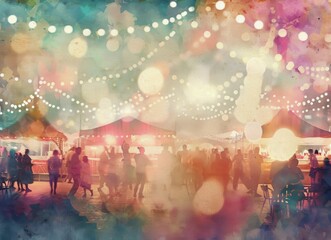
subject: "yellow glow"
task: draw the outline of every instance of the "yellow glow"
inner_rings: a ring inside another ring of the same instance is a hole
[[[25,53],[28,51],[33,51],[38,49],[39,44],[38,40],[27,34],[21,33],[17,33],[12,37],[10,45],[14,52],[21,54]]]
[[[116,138],[115,137],[110,135],[106,135],[105,137],[105,141],[107,145],[115,145],[116,143]]]
[[[297,150],[298,143],[299,143],[297,138],[291,130],[286,128],[282,128],[282,129],[277,130],[274,135],[271,139],[268,144],[268,151],[270,156],[272,160],[276,160],[287,161]]]
[[[150,67],[141,72],[138,78],[138,85],[140,90],[144,93],[150,95],[154,95],[158,93],[162,88],[164,83],[164,78],[161,72],[158,68],[152,67]]]
[[[84,57],[87,52],[88,47],[87,42],[82,38],[78,37],[76,38],[75,38],[70,42],[68,46],[68,50],[70,55],[77,58],[81,58]]]
[[[193,200],[193,207],[196,212],[202,214],[207,215],[211,215],[215,214],[221,210],[224,204],[224,189],[220,182],[218,180],[214,179],[208,179],[210,180],[205,181],[198,191],[196,193]]]

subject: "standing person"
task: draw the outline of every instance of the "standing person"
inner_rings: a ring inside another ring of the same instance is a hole
[[[161,185],[168,193],[170,196],[171,179],[171,175],[173,171],[175,164],[175,157],[169,150],[169,146],[165,145],[164,145],[163,149],[159,157],[158,162],[158,166],[157,170],[159,181]]]
[[[22,158],[23,170],[22,183],[25,184],[25,190],[26,192],[30,192],[32,191],[28,186],[28,185],[33,183],[33,178],[32,165],[32,160],[29,155],[29,149],[27,149],[26,148],[25,153]]]
[[[122,158],[123,164],[123,186],[125,187],[129,186],[130,191],[132,189],[132,185],[134,178],[134,167],[132,166],[131,159],[131,155],[129,151],[130,147],[130,145],[124,141],[121,147],[123,154],[123,160]]]
[[[224,191],[227,191],[227,187],[230,180],[230,173],[232,165],[231,160],[229,154],[229,152],[226,147],[221,153],[221,158],[220,163],[221,161],[220,172],[221,178],[223,182],[224,186]]]
[[[53,156],[48,159],[47,163],[47,167],[49,175],[49,181],[51,189],[50,195],[51,194],[56,194],[57,184],[59,176],[61,165],[62,167],[62,163],[58,155],[59,155],[59,151],[58,150],[54,150],[53,152]]]
[[[233,181],[233,190],[237,190],[238,184],[239,178],[248,190],[249,188],[249,186],[247,177],[245,176],[244,169],[243,164],[244,166],[244,158],[242,153],[240,149],[238,149],[236,154],[233,159],[233,174],[234,172]]]
[[[79,156],[80,155],[82,150],[81,147],[77,147],[75,150],[75,152],[72,156],[71,160],[70,161],[69,169],[72,175],[74,182],[72,188],[71,188],[69,193],[69,197],[73,197],[77,191],[79,187],[80,177],[81,166],[81,162]]]
[[[69,184],[70,182],[71,184],[72,176],[72,175],[70,171],[70,163],[72,156],[75,152],[75,147],[71,147],[67,153],[66,152],[65,159],[65,165],[67,170],[67,174],[65,179],[64,181],[65,183],[67,179]]]
[[[311,179],[311,185],[315,184],[316,182],[317,184],[316,177],[316,176],[318,169],[319,166],[317,158],[313,151],[313,149],[309,149],[308,151],[309,155],[309,159],[310,169],[309,175]]]
[[[249,161],[251,161],[249,163],[251,178],[251,193],[252,193],[254,197],[261,197],[261,195],[257,193],[257,190],[261,173],[261,165],[263,161],[263,159],[261,155],[259,154],[260,148],[258,147],[257,146],[254,150],[254,152],[251,152]]]
[[[100,191],[104,185],[105,183],[105,177],[107,169],[109,166],[110,154],[109,154],[107,146],[104,146],[104,150],[101,154],[100,157],[99,166],[98,164],[99,180],[99,186],[98,190]]]
[[[120,183],[119,179],[117,167],[116,157],[115,153],[115,149],[116,148],[112,147],[110,153],[108,167],[105,172],[105,179],[106,185],[108,188],[110,197],[117,195],[119,195],[118,189],[119,181]]]
[[[16,152],[14,149],[10,149],[9,154],[7,165],[8,163],[7,168],[10,178],[9,177],[10,183],[10,188],[14,188],[14,184],[16,180],[17,182],[18,170],[18,165],[17,161]],[[18,187],[20,187],[19,184]]]
[[[136,154],[134,158],[136,163],[136,184],[134,190],[134,198],[135,196],[136,198],[138,189],[139,189],[139,198],[143,198],[144,197],[143,194],[144,187],[146,180],[146,166],[150,165],[151,163],[149,159],[145,154],[145,150],[144,147],[138,147],[139,153],[140,154]]]
[[[86,190],[89,190],[91,194],[92,197],[93,195],[93,190],[91,189],[92,179],[91,169],[88,161],[88,157],[87,156],[83,156],[81,167],[81,174],[80,181],[80,185],[83,189],[84,191],[83,198],[86,198]]]
[[[23,187],[22,178],[24,173],[23,164],[23,157],[22,153],[19,152],[18,155],[17,159],[18,169],[18,177],[17,181],[18,185],[18,191],[25,191]]]
[[[8,158],[8,152],[6,147],[3,148],[1,163],[0,164],[0,172],[6,172],[7,168],[6,170],[8,163],[7,164]]]

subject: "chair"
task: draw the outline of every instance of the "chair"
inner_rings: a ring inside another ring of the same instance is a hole
[[[266,202],[268,201],[269,202],[270,212],[272,209],[272,204],[274,201],[273,195],[273,191],[272,189],[267,186],[269,185],[261,185],[262,193],[263,191],[263,196],[264,200],[261,208],[260,215],[261,215],[264,208]]]
[[[8,192],[9,186],[8,188],[7,183],[8,179],[6,177],[2,176],[0,176],[0,190],[3,194],[5,192],[6,195]]]

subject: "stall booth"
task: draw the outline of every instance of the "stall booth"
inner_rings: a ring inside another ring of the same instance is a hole
[[[158,154],[162,152],[163,145],[167,145],[173,148],[175,142],[176,136],[174,131],[163,129],[130,117],[125,118],[122,118],[114,122],[93,129],[81,130],[80,133],[81,144],[84,150],[84,153],[89,156],[89,159],[98,161],[99,157],[103,150],[104,146],[113,147],[115,148],[115,153],[120,157],[122,153],[121,146],[124,141],[130,145],[130,154],[138,153],[137,146],[145,146],[146,152],[152,160],[156,158]],[[94,170],[97,167],[93,167]]]
[[[43,174],[47,173],[46,162],[54,149],[58,149],[62,154],[63,148],[63,143],[68,139],[65,135],[50,124],[50,122],[41,115],[37,109],[26,113],[17,121],[13,124],[5,128],[0,131],[0,138],[1,154],[4,148],[8,150],[13,149],[24,154],[25,149],[29,149],[33,164],[33,172],[36,174]]]
[[[265,161],[264,168],[266,172],[270,171],[271,162],[276,161],[274,160],[287,161],[295,152],[299,161],[299,167],[305,172],[309,172],[309,164],[307,150],[311,148],[319,150],[318,159],[321,165],[326,154],[324,149],[328,148],[331,143],[331,132],[319,128],[310,124],[302,119],[293,112],[283,109],[278,112],[270,122],[262,126],[262,137],[260,141],[261,146],[267,154]]]

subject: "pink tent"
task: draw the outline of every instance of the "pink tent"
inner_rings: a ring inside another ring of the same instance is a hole
[[[263,133],[262,138],[271,138],[278,129],[283,128],[287,128],[291,130],[297,137],[302,138],[331,138],[331,132],[324,130],[314,126],[300,118],[296,114],[290,111],[283,109],[278,112],[270,122],[262,126]]]

